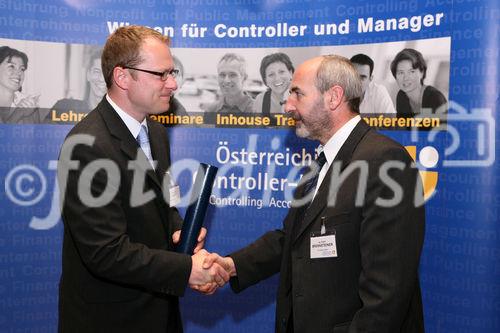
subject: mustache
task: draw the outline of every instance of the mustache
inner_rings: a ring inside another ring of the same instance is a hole
[[[302,118],[297,112],[293,111],[289,112],[292,114],[290,116],[293,120],[298,121],[302,120]]]

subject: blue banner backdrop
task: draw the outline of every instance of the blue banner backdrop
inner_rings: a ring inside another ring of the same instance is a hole
[[[262,55],[285,51],[296,66],[305,59],[318,54],[337,53],[347,56],[369,52],[375,62],[374,80],[385,87],[394,101],[398,87],[388,68],[397,51],[407,47],[422,51],[428,64],[428,82],[443,92],[448,100],[448,112],[439,125],[426,126],[386,123],[383,116],[365,117],[408,148],[422,171],[428,196],[426,235],[420,273],[427,332],[498,332],[500,328],[500,257],[498,213],[500,198],[495,124],[499,100],[500,5],[497,0],[423,1],[217,0],[54,0],[0,0],[0,45],[18,49],[27,55],[29,65],[15,99],[29,98],[39,109],[13,115],[16,101],[2,106],[0,121],[0,177],[3,181],[0,199],[0,332],[55,332],[57,328],[57,306],[62,234],[55,180],[56,159],[63,139],[80,113],[55,110],[59,100],[85,100],[87,109],[91,107],[91,90],[100,86],[92,80],[92,52],[103,45],[108,35],[120,25],[135,24],[150,26],[172,37],[173,53],[183,62],[185,83],[177,95],[188,111],[202,116],[206,105],[217,98],[216,65],[222,54],[233,51],[246,57],[249,77],[245,90],[254,95],[264,90],[258,69]],[[173,161],[193,159],[220,167],[206,219],[208,230],[207,249],[224,254],[244,246],[268,230],[280,227],[289,204],[286,200],[298,175],[290,175],[293,166],[307,164],[317,143],[296,139],[291,126],[239,126],[232,128],[201,123],[169,127]],[[227,286],[212,297],[205,297],[190,291],[181,300],[185,332],[271,332],[274,328],[274,314],[277,279],[274,277],[235,296]],[[189,196],[191,173],[174,168],[173,172],[185,198]],[[265,157],[252,164],[244,156],[250,150]],[[0,71],[0,89],[4,90],[5,82]]]

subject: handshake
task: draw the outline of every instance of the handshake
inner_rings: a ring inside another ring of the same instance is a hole
[[[218,287],[222,287],[229,281],[230,277],[236,276],[236,271],[233,259],[229,257],[222,257],[216,253],[210,253],[203,249],[205,238],[207,232],[205,228],[202,228],[198,237],[198,242],[192,256],[192,267],[188,282],[190,287],[194,290],[206,295],[210,295],[214,293]],[[180,231],[176,231],[172,236],[174,244],[177,244],[180,240]]]
[[[201,249],[192,256],[192,268],[189,280],[189,284],[192,289],[206,295],[210,295],[214,293],[218,287],[224,286],[232,276],[236,276],[236,272],[233,259],[229,257],[222,257],[216,253],[210,253],[203,249]]]

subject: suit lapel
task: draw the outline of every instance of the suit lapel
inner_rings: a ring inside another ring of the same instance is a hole
[[[152,173],[160,182],[164,181],[165,174],[169,167],[170,161],[168,142],[165,128],[149,118],[147,118],[151,150],[153,158],[157,161],[156,170],[155,168],[156,174]],[[155,202],[159,211],[164,229],[167,236],[166,238],[169,244],[169,248],[173,248],[173,244],[170,236],[173,232],[173,226],[170,222],[169,213],[170,210],[168,209],[170,200],[169,191],[170,184],[166,184],[167,188],[164,189],[161,187],[159,192],[157,192],[158,198]]]
[[[160,133],[160,131],[167,131],[162,125],[160,130],[157,128],[157,123],[149,118],[147,118],[148,127],[150,130],[149,134],[151,150],[153,158],[157,161],[156,170],[155,168],[156,174],[159,180],[162,181],[168,168],[170,163],[169,158],[169,149],[167,145],[166,137],[164,133]]]
[[[122,151],[132,162],[137,164],[141,169],[145,171],[149,179],[157,186],[161,189],[161,185],[155,172],[150,167],[148,170],[149,162],[146,156],[140,148],[136,140],[132,135],[120,117],[105,98],[100,102],[98,110],[104,121],[112,136],[119,140],[120,144],[120,148]]]
[[[306,212],[303,221],[295,221],[295,223],[300,223],[300,228],[292,242],[296,241],[305,230],[317,217],[328,203],[330,186],[332,175],[332,165],[335,164],[340,163],[341,167],[339,171],[343,171],[349,164],[353,154],[358,144],[364,136],[371,128],[362,120],[360,120],[342,146],[328,170],[312,202]]]

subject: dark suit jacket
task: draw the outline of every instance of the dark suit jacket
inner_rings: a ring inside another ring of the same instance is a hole
[[[402,146],[368,127],[364,121],[360,121],[340,150],[303,219],[295,220],[300,209],[292,207],[284,221],[283,229],[269,232],[247,247],[230,255],[234,259],[238,276],[231,280],[232,290],[240,291],[280,271],[280,283],[277,297],[276,332],[290,332],[290,318],[293,318],[294,333],[349,332],[424,332],[421,298],[417,271],[423,241],[425,216],[423,206],[417,207],[413,204],[415,193],[421,194],[420,183],[416,186],[418,171],[411,167],[411,158]],[[336,234],[337,258],[310,259],[310,234],[321,230],[321,219],[325,223],[326,231]],[[375,203],[377,198],[390,199],[394,197],[395,182],[400,186],[395,190],[404,193],[401,203],[385,208]],[[383,163],[390,160],[397,162],[397,167],[389,169],[388,173],[392,181],[383,182],[379,175]],[[349,175],[343,180],[335,179],[335,165]],[[299,223],[298,230],[293,237],[291,230],[293,223]],[[299,185],[297,192],[299,197],[303,188]],[[358,194],[360,201],[356,204]]]
[[[191,270],[191,256],[173,252],[172,233],[180,228],[182,220],[175,209],[169,207],[163,196],[161,184],[166,171],[169,167],[169,147],[165,129],[159,124],[148,119],[150,142],[153,158],[159,161],[155,172],[151,168],[147,173],[141,172],[149,162],[123,121],[104,98],[99,105],[71,130],[62,148],[58,169],[58,178],[63,196],[62,213],[64,232],[62,267],[59,298],[59,332],[182,332],[178,300],[185,290]],[[136,192],[153,193],[155,198],[144,203],[134,204],[131,195],[133,185]],[[79,144],[70,149],[71,141],[78,134],[85,134],[94,139],[93,145]],[[80,199],[78,191],[91,192],[93,197],[102,197],[97,201],[98,207],[86,204]],[[107,173],[90,163],[102,158],[111,162],[111,172]],[[72,166],[64,161],[69,152],[72,160],[78,161],[79,165]],[[106,191],[117,193],[113,196],[105,197]],[[134,167],[137,172],[135,179],[139,184],[134,184]],[[89,178],[83,170],[92,171]]]
[[[435,88],[431,86],[426,86],[424,90],[422,98],[421,105],[422,110],[412,110],[408,96],[401,90],[399,90],[396,99],[396,108],[398,117],[413,117],[420,114],[424,111],[428,113],[436,114],[438,110],[441,113],[447,112],[446,106],[443,107],[441,106],[446,105],[447,101],[444,95],[440,91]]]

